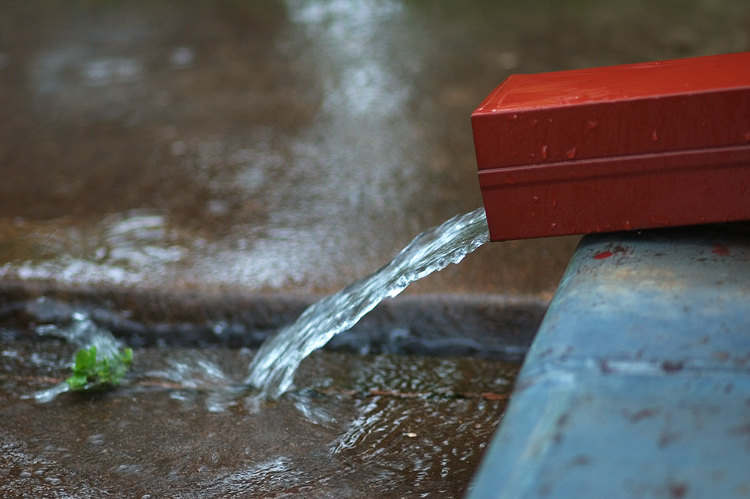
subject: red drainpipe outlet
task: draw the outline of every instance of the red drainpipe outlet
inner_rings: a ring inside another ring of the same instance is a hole
[[[750,52],[528,75],[512,75],[499,85],[471,115],[480,183],[492,241],[743,220],[750,219]]]

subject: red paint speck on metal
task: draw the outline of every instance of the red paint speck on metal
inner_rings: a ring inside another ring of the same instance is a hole
[[[500,240],[637,229],[750,219],[750,142],[750,52],[509,77],[487,97],[472,115],[472,122],[480,182],[492,240]]]
[[[726,256],[730,254],[731,252],[728,246],[727,246],[723,244],[715,243],[717,244],[714,244],[712,249],[712,253],[722,256]]]
[[[601,252],[593,256],[595,257],[592,258],[599,260],[600,259],[604,259],[609,258],[614,255],[613,254],[611,251],[603,251],[605,252]]]

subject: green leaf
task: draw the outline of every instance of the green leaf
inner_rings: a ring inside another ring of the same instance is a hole
[[[89,370],[91,366],[95,365],[96,359],[96,353],[97,349],[94,345],[87,350],[85,349],[81,349],[76,352],[75,359],[75,363],[74,372],[76,371],[83,372]]]
[[[119,385],[132,363],[133,353],[131,348],[126,348],[110,357],[103,357],[97,361],[97,349],[94,345],[87,349],[81,349],[76,352],[72,375],[65,380],[71,391],[92,390],[109,388]]]
[[[71,390],[80,390],[84,389],[88,381],[86,376],[74,375],[69,377],[65,380]]]

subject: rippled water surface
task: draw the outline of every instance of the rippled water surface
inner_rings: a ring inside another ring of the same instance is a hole
[[[287,393],[278,402],[260,406],[256,397],[237,388],[240,374],[253,354],[248,350],[136,349],[134,370],[119,390],[94,396],[66,393],[45,404],[19,397],[56,383],[64,374],[71,347],[53,340],[45,343],[6,342],[0,350],[0,446],[0,493],[41,493],[52,488],[61,494],[97,496],[106,490],[111,497],[164,497],[275,497],[282,493],[295,497],[323,496],[328,497],[419,497],[427,493],[446,497],[459,495],[465,490],[487,443],[501,418],[517,368],[515,364],[475,359],[404,356],[357,356],[316,351],[303,365],[300,372],[309,385],[305,390]]]

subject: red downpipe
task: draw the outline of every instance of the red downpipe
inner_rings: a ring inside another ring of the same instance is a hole
[[[750,52],[548,73],[510,76],[487,97],[471,116],[479,173],[479,178],[492,241],[744,220],[750,219]]]

